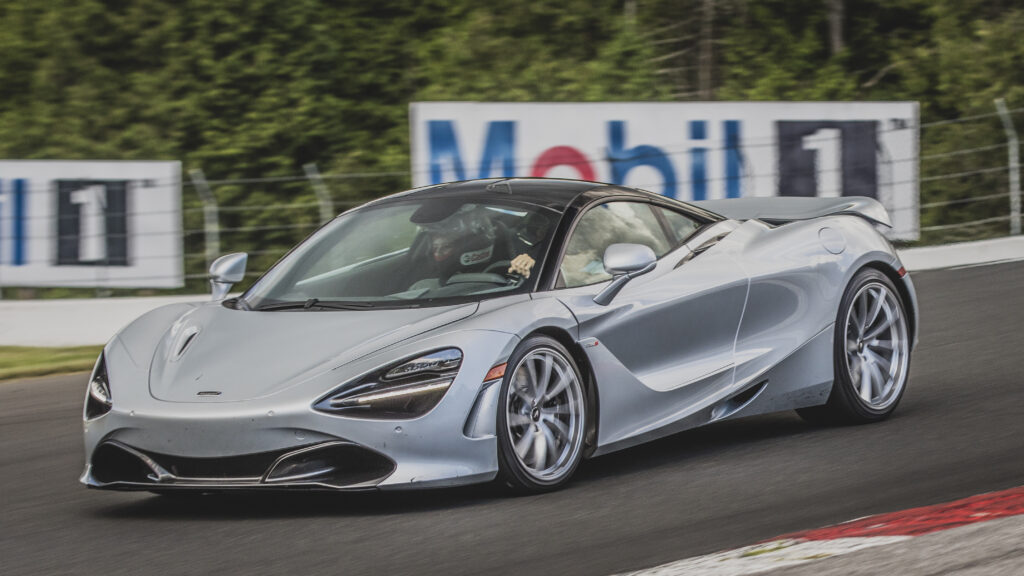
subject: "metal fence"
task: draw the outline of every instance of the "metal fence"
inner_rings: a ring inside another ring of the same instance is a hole
[[[337,213],[377,197],[408,188],[413,180],[411,171],[320,173],[315,165],[305,165],[301,174],[231,179],[207,179],[200,169],[188,172],[181,183],[183,194],[183,226],[182,233],[186,286],[180,292],[205,292],[208,263],[221,254],[236,251],[249,252],[248,279],[259,276],[291,247]],[[881,165],[912,162],[919,166],[920,199],[915,205],[891,206],[890,210],[920,210],[920,245],[936,244],[1020,234],[1020,155],[1016,128],[1024,119],[1024,107],[1010,109],[999,99],[992,112],[920,123],[920,156],[909,158],[882,158]],[[90,295],[92,288],[66,289],[8,289],[3,295],[19,297]],[[743,146],[775,145],[766,138],[764,143],[753,140]],[[688,153],[680,143],[680,149],[669,153]],[[119,290],[118,293],[141,293],[137,290]],[[111,294],[111,290],[99,290],[94,293]]]

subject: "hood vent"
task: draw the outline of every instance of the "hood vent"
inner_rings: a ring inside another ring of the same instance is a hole
[[[193,326],[185,329],[178,337],[175,342],[174,351],[171,361],[175,361],[181,358],[185,353],[199,332],[198,328]]]

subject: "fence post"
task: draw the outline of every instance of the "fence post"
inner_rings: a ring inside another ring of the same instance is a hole
[[[193,185],[203,204],[205,253],[208,268],[220,254],[220,246],[219,209],[202,169],[192,169],[189,173]]]
[[[1010,204],[1010,235],[1017,235],[1021,234],[1021,196],[1020,181],[1019,144],[1017,134],[1011,117],[1007,109],[1004,98],[997,98],[994,102],[1006,133],[1008,145],[1008,157]]]
[[[308,163],[303,166],[305,173],[311,184],[319,204],[320,218],[320,223],[323,224],[329,221],[335,216],[332,202],[329,191],[322,177],[319,172],[315,163]]]
[[[6,198],[2,192],[2,188],[0,188],[0,215],[2,215],[4,211],[5,201]],[[1,279],[0,282],[0,300],[4,299],[3,298],[3,284]],[[0,269],[3,265],[3,257],[0,253]]]

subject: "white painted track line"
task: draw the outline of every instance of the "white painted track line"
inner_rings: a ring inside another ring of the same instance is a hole
[[[768,542],[728,551],[683,560],[631,573],[627,576],[741,576],[757,574],[781,568],[790,567],[863,549],[905,541],[912,537],[906,536],[880,536],[876,537],[857,537],[810,541],[786,539]]]
[[[1018,236],[935,246],[931,246],[903,249],[898,251],[901,261],[910,272],[916,271],[979,265],[1020,260],[1024,259],[1024,235]]]

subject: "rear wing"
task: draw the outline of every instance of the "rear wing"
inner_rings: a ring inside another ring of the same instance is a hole
[[[781,197],[759,197],[697,201],[692,204],[732,219],[741,220],[758,219],[774,223],[781,223],[799,220],[806,220],[833,215],[855,215],[876,224],[892,228],[892,223],[886,210],[882,204],[873,198],[857,196],[831,198],[779,196]]]

